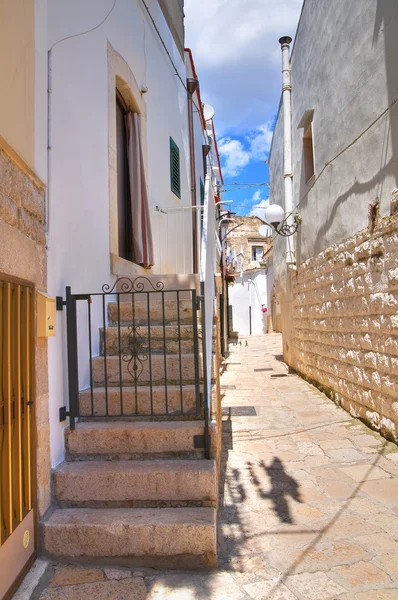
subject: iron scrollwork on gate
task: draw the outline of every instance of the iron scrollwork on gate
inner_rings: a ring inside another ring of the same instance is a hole
[[[128,332],[126,345],[122,349],[122,359],[127,365],[127,369],[132,379],[133,384],[137,385],[144,368],[144,363],[148,361],[150,348],[144,344],[144,338],[139,334],[140,326],[136,324],[135,311],[134,293],[148,292],[152,291],[156,292],[163,291],[164,287],[164,283],[159,281],[154,284],[147,277],[141,276],[132,280],[126,277],[117,279],[112,286],[109,284],[102,285],[102,291],[107,294],[117,293],[120,294],[132,294],[132,325],[128,327]]]

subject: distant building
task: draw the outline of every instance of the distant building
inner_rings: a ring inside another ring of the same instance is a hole
[[[270,312],[272,283],[267,274],[267,263],[266,254],[272,246],[271,238],[263,235],[258,231],[262,227],[266,228],[268,233],[272,231],[258,216],[244,216],[242,217],[234,217],[233,227],[240,225],[228,235],[225,260],[227,276],[230,282],[229,289],[229,302],[231,319],[230,326],[234,331],[244,335],[266,333],[268,329],[267,320]]]

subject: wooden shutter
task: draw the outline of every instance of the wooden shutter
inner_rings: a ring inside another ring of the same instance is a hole
[[[180,157],[179,148],[170,136],[170,168],[171,186],[171,190],[177,197],[181,198],[181,192],[180,169]]]

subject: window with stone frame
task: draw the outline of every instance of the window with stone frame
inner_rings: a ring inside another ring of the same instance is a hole
[[[264,251],[263,246],[252,246],[251,250],[252,262],[261,262],[262,260],[263,255]]]

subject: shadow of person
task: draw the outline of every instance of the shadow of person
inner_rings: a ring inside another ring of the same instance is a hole
[[[262,494],[262,497],[266,497],[272,500],[274,510],[281,522],[293,524],[294,521],[291,515],[287,499],[290,495],[296,502],[302,503],[302,499],[300,493],[298,482],[292,477],[286,473],[282,461],[277,457],[275,457],[269,467],[262,460],[259,465],[264,469],[270,479],[271,489],[267,494]]]

